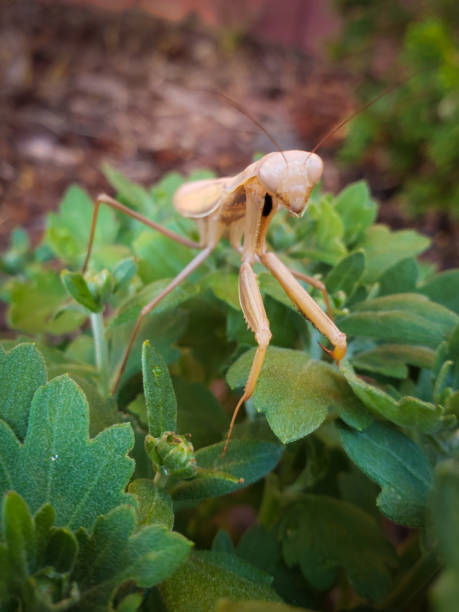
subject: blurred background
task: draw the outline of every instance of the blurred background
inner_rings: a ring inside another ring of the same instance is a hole
[[[106,161],[133,180],[150,186],[170,169],[186,173],[197,168],[211,168],[221,175],[235,174],[252,161],[254,153],[272,151],[276,146],[247,118],[216,93],[222,91],[263,124],[283,148],[311,149],[332,126],[395,83],[404,82],[327,140],[319,151],[325,162],[324,188],[335,192],[352,180],[367,179],[373,195],[383,203],[381,220],[397,228],[415,226],[431,236],[434,243],[427,256],[444,268],[459,265],[459,187],[456,178],[459,166],[459,10],[458,0],[282,0],[71,0],[0,0],[0,248],[7,246],[9,232],[17,225],[25,226],[36,243],[44,228],[44,212],[56,208],[65,189],[74,182],[84,187],[94,196],[108,188],[100,167]]]

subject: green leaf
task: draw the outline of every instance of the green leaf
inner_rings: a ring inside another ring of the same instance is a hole
[[[143,342],[142,357],[142,363],[143,381],[148,421],[148,430],[150,434],[156,437],[160,437],[163,432],[168,431],[176,432],[176,415],[177,407],[175,394],[167,366],[160,354],[152,347],[148,341]]]
[[[408,257],[412,257],[422,252],[427,249],[430,243],[429,239],[412,230],[404,230],[392,232],[389,228],[383,225],[374,225],[368,228],[362,240],[360,241],[358,246],[364,250],[366,257],[366,269],[362,280],[367,283],[371,283],[375,281],[380,277],[388,270],[400,261]]]
[[[54,511],[50,505],[43,506],[33,518],[25,501],[15,492],[10,491],[3,497],[0,512],[0,606],[2,610],[17,609],[8,607],[13,601],[20,602],[22,610],[64,610],[78,601],[78,591],[74,582],[70,581],[68,575],[74,564],[77,553],[77,542],[72,533],[65,529],[52,528],[54,520]]]
[[[91,223],[94,209],[93,203],[85,191],[76,186],[71,186],[66,192],[60,204],[58,213],[50,213],[47,218],[47,228],[45,238],[45,242],[50,245],[55,254],[60,258],[75,265],[81,265],[88,247]],[[97,259],[98,248],[114,243],[118,232],[119,225],[114,211],[103,204],[100,208],[94,239],[94,251],[92,259]]]
[[[347,296],[350,296],[363,273],[365,268],[365,256],[363,250],[358,250],[348,255],[339,261],[336,266],[332,269],[325,279],[325,284],[329,292],[333,293],[339,290],[344,291]]]
[[[379,279],[380,288],[379,293],[380,296],[389,295],[397,293],[404,293],[416,291],[416,287],[419,274],[419,268],[415,259],[411,258],[403,259],[387,270]]]
[[[177,431],[182,434],[190,434],[193,445],[195,449],[210,445],[221,440],[228,427],[228,419],[222,407],[211,391],[200,383],[191,383],[181,378],[174,378],[173,382],[179,408],[177,418]]]
[[[344,449],[349,456],[368,477],[383,488],[377,499],[377,505],[383,513],[396,523],[412,527],[418,527],[424,525],[426,500],[432,485],[432,468],[420,448],[410,439],[400,432],[382,423],[373,423],[370,427],[361,432],[341,427],[340,431],[341,439]]]
[[[170,491],[174,501],[197,501],[211,497],[220,496],[249,485],[263,477],[267,473],[275,468],[281,457],[283,450],[281,445],[271,441],[252,439],[247,440],[231,439],[226,454],[222,457],[224,442],[205,447],[197,451],[195,455],[198,467],[197,476],[193,479],[180,482]]]
[[[115,267],[112,273],[114,281],[114,291],[117,291],[121,287],[129,282],[133,278],[137,271],[137,263],[133,257],[129,257],[120,261]]]
[[[438,465],[435,471],[435,486],[430,499],[433,524],[441,553],[446,563],[446,569],[435,584],[432,593],[432,598],[435,605],[435,610],[439,612],[451,612],[455,608],[459,591],[459,534],[457,518],[457,510],[459,502],[459,463],[454,459],[450,459]]]
[[[193,251],[189,248],[183,245],[176,243],[172,243],[171,239],[159,233],[148,230],[144,230],[133,243],[134,252],[138,258],[138,273],[143,283],[146,284],[168,277],[175,277],[190,262],[193,257]]]
[[[431,300],[444,306],[459,315],[459,293],[458,289],[459,285],[459,269],[454,269],[445,271],[437,275],[431,280],[418,289],[419,292],[427,296]]]
[[[325,496],[309,494],[303,496],[300,501],[290,506],[281,519],[280,532],[284,557],[288,565],[299,564],[305,577],[316,589],[329,589],[335,580],[337,569],[342,568],[345,572],[352,587],[359,595],[379,602],[387,593],[391,584],[390,566],[394,565],[396,558],[395,553],[375,519],[349,502]]]
[[[357,401],[341,375],[330,365],[310,359],[308,355],[300,351],[270,347],[267,352],[264,365],[253,396],[253,402],[256,410],[265,414],[271,429],[283,443],[288,443],[302,438],[318,428],[326,418],[329,410],[336,411],[352,425],[361,428],[367,426],[372,420],[361,401]],[[256,349],[252,349],[239,358],[231,367],[227,374],[227,381],[232,388],[238,388],[243,386]]]
[[[139,527],[150,524],[157,523],[162,525],[171,530],[174,522],[174,516],[172,500],[168,493],[163,488],[157,487],[152,480],[144,479],[137,479],[129,484],[128,492],[137,498],[138,503],[137,510],[137,523]]]
[[[346,248],[343,242],[344,228],[340,215],[336,211],[332,204],[326,198],[322,198],[319,202],[311,202],[308,209],[307,225],[304,225],[304,231],[303,240],[299,241],[297,246],[290,252],[297,257],[310,257],[334,266],[346,253]]]
[[[105,516],[99,516],[95,524],[93,532],[90,537],[82,528],[77,533],[80,550],[74,575],[78,583],[81,594],[80,602],[75,610],[98,612],[105,612],[117,589],[121,584],[129,580],[136,582],[139,587],[148,588],[163,581],[182,564],[189,552],[191,544],[186,538],[159,525],[152,525],[142,528],[134,534],[135,524],[135,510],[129,507],[119,506]]]
[[[347,245],[354,244],[361,234],[374,222],[377,212],[377,205],[371,198],[367,184],[363,181],[359,181],[348,186],[339,193],[334,202],[336,211],[340,214],[344,227],[344,240]]]
[[[10,304],[7,317],[8,325],[14,329],[18,329],[31,334],[45,332],[58,335],[74,331],[82,324],[86,317],[84,314],[74,311],[64,311],[56,318],[52,318],[55,311],[62,306],[68,297],[58,275],[53,271],[35,267],[28,270],[30,276],[27,280],[15,279],[8,283],[9,300]]]
[[[219,271],[215,271],[207,276],[205,279],[205,283],[212,291],[217,298],[225,302],[232,308],[240,312],[241,308],[240,308],[238,292],[238,276],[230,272],[223,274]]]
[[[407,377],[408,373],[407,365],[411,365],[421,368],[425,368],[429,369],[433,367],[435,357],[435,353],[432,349],[425,347],[400,344],[384,344],[373,349],[362,352],[352,357],[352,363],[354,367],[362,370],[376,373],[395,378],[403,379]]]
[[[55,507],[57,525],[75,529],[81,526],[90,528],[97,516],[122,503],[132,503],[132,498],[123,492],[133,470],[133,461],[126,456],[133,443],[133,434],[129,424],[115,425],[103,431],[93,440],[88,440],[88,407],[85,397],[77,385],[68,376],[62,376],[39,388],[33,397],[24,445],[20,444],[7,424],[0,421],[0,446],[3,450],[3,462],[0,468],[0,492],[12,488],[20,493],[33,511],[48,501]]]
[[[233,543],[231,537],[228,532],[223,530],[224,529],[219,529],[212,542],[212,551],[233,554],[235,553]]]
[[[0,385],[1,393],[0,416],[11,428],[18,438],[22,441],[25,437],[31,401],[36,390],[47,382],[47,375],[44,360],[33,344],[20,344],[7,353],[0,352]]]
[[[340,319],[338,323],[341,330],[350,335],[381,339],[387,342],[422,345],[435,349],[450,332],[459,321],[459,317],[455,313],[419,294],[407,293],[380,297],[357,304],[350,314]]]
[[[279,601],[278,597],[269,585],[270,577],[239,559],[235,555],[206,551],[194,551],[185,564],[159,587],[162,599],[167,609],[176,612],[201,612],[205,610],[214,610],[217,602],[220,598],[228,598],[232,600],[246,600]]]
[[[146,306],[152,300],[170,283],[170,279],[164,279],[154,282],[146,286],[134,296],[130,297],[121,304],[115,317],[110,323],[107,329],[110,331],[120,325],[128,323],[134,323],[139,317],[142,307]],[[188,284],[177,287],[159,303],[149,317],[154,317],[168,310],[175,309],[182,303],[193,297],[200,291],[198,285]]]
[[[71,272],[67,270],[63,270],[61,273],[61,278],[64,285],[69,294],[80,304],[92,312],[96,313],[101,311],[104,307],[96,301],[87,284],[82,274]]]
[[[415,429],[427,433],[432,433],[440,429],[443,424],[443,409],[431,403],[423,401],[416,397],[404,396],[398,401],[378,387],[372,386],[356,375],[347,361],[343,361],[341,365],[341,371],[357,396],[370,411],[380,415],[400,426]]]
[[[103,163],[102,170],[106,178],[112,187],[116,190],[119,197],[123,199],[123,201],[135,210],[140,210],[144,212],[149,212],[153,207],[153,200],[145,188],[129,179],[110,165],[107,163]]]

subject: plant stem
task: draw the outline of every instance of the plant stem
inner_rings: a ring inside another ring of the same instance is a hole
[[[101,386],[104,396],[109,396],[109,369],[108,346],[106,340],[102,313],[91,313],[90,318],[94,342],[96,366],[99,373]]]

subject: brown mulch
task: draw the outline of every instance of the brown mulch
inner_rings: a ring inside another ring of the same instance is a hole
[[[211,167],[220,174],[236,173],[249,163],[255,151],[267,152],[277,148],[252,122],[221,99],[215,90],[223,90],[263,124],[283,148],[311,148],[329,127],[351,111],[353,82],[341,72],[297,52],[246,40],[229,49],[224,40],[192,19],[174,25],[135,10],[110,14],[85,7],[42,4],[25,0],[2,3],[0,31],[0,249],[6,247],[8,234],[17,224],[27,227],[36,243],[44,228],[45,212],[55,209],[65,189],[74,182],[83,186],[93,195],[109,189],[99,167],[105,160],[136,181],[151,185],[170,169],[186,173],[195,168]],[[416,221],[417,227],[433,236],[435,246],[429,254],[442,268],[459,264],[457,227],[438,213]],[[320,151],[325,160],[325,187],[336,192],[347,180],[332,159],[340,137],[334,135]],[[411,222],[393,205],[383,207],[382,218],[395,227],[407,227]],[[365,176],[365,169],[355,171],[353,178]],[[373,190],[378,181],[370,181]]]

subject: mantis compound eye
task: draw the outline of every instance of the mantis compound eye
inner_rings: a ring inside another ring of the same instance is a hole
[[[323,162],[321,158],[315,153],[311,153],[308,157],[306,163],[306,169],[310,182],[310,183],[314,184],[318,183],[322,175],[323,171]]]

